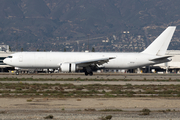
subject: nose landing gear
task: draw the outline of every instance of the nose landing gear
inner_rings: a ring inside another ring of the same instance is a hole
[[[17,69],[16,71],[16,75],[19,75],[19,71]]]

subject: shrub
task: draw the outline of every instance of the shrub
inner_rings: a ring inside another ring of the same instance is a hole
[[[171,110],[170,109],[166,109],[167,112],[171,112]]]
[[[139,115],[149,115],[151,111],[147,108],[145,108],[141,111],[143,112]]]
[[[77,101],[81,101],[80,97],[79,99],[78,97]]]
[[[107,115],[109,116],[98,118],[101,120],[111,120],[112,119],[112,115]]]
[[[86,111],[96,111],[96,109],[90,108],[86,109],[84,110]]]
[[[32,102],[32,99],[27,99],[27,102]]]
[[[109,112],[113,111],[117,111],[121,112],[123,110],[119,109],[104,109],[99,111]]]
[[[45,119],[53,119],[53,115],[49,115],[45,117],[43,118]]]
[[[110,120],[112,117],[112,115],[109,115],[105,117],[107,120]]]
[[[16,91],[21,91],[22,89],[20,87],[16,87]]]

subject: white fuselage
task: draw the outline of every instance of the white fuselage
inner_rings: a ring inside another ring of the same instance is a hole
[[[13,54],[12,53],[12,58],[6,58],[3,62],[13,66],[21,68],[31,68],[35,69],[42,68],[51,68],[55,69],[60,67],[60,64],[65,63],[73,63],[78,62],[91,60],[96,59],[100,59],[110,57],[114,57],[114,59],[109,60],[109,62],[99,66],[97,67],[101,67],[109,69],[123,69],[136,68],[149,65],[165,62],[169,61],[151,61],[150,60],[159,57],[157,56],[147,54],[139,53],[118,53],[90,52],[86,53],[88,52],[21,52]]]

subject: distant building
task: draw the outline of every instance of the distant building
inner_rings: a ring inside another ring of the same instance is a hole
[[[10,52],[9,48],[10,49],[9,45],[0,45],[0,72],[7,72],[9,70],[14,69],[14,68],[8,65],[7,65],[4,63],[3,62],[4,59],[11,54],[13,54],[13,52]]]
[[[163,71],[167,73],[170,72],[176,73],[180,73],[180,50],[167,50],[166,55],[171,56],[173,56],[169,59],[173,59],[169,62],[165,63],[157,64],[151,67],[153,68],[154,67],[156,71],[156,72],[161,71]]]
[[[9,45],[0,45],[0,51],[9,52]]]

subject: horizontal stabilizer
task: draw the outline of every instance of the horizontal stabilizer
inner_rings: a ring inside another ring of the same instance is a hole
[[[170,57],[173,57],[171,56],[162,56],[164,57],[159,57],[154,59],[150,59],[150,61],[156,61],[166,59]]]

